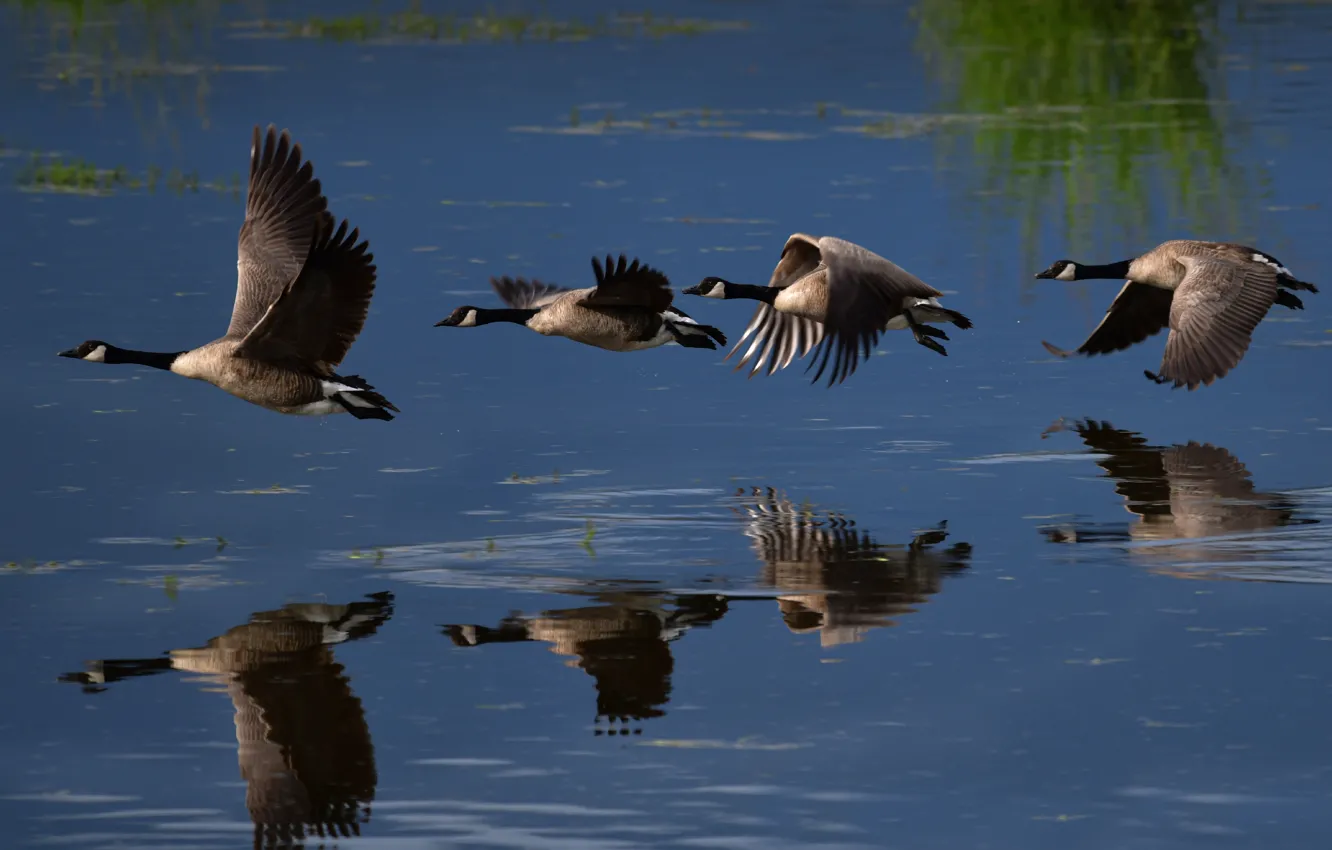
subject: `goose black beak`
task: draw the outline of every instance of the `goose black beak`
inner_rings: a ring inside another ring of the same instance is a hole
[[[700,295],[700,285],[695,285],[687,288],[683,289],[681,294],[688,295]]]
[[[451,317],[441,320],[433,325],[434,327],[453,326],[457,323],[451,319],[453,318]]]
[[[63,357],[70,358],[79,359],[79,355],[77,353],[77,349],[69,349],[64,351],[58,352],[58,356]]]
[[[1055,273],[1048,269],[1033,275],[1037,279],[1055,279]]]

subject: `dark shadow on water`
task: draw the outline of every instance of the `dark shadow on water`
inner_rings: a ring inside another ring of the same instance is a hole
[[[205,681],[224,687],[234,705],[240,772],[247,785],[246,802],[254,827],[255,848],[298,845],[308,839],[357,835],[368,819],[378,780],[372,741],[361,701],[352,693],[343,667],[334,660],[332,646],[372,635],[393,615],[393,594],[381,593],[347,605],[293,603],[275,611],[261,612],[200,648],[176,649],[159,658],[89,661],[84,672],[65,674],[59,680],[82,685],[86,693],[103,692],[113,682],[174,670],[201,675]]]
[[[1226,449],[1198,441],[1166,446],[1151,445],[1142,435],[1093,420],[1069,422],[1060,419],[1043,436],[1069,429],[1079,435],[1135,519],[1126,522],[1098,523],[1074,517],[1070,521],[1042,526],[1039,531],[1053,544],[1108,544],[1128,547],[1130,556],[1154,565],[1158,571],[1189,578],[1229,577],[1256,580],[1329,580],[1327,574],[1314,578],[1300,573],[1311,557],[1326,562],[1324,532],[1320,529],[1296,530],[1324,523],[1310,513],[1326,511],[1326,497],[1314,491],[1303,500],[1295,493],[1269,493],[1256,490],[1246,466]]]
[[[776,599],[786,626],[794,633],[817,632],[824,647],[860,641],[868,630],[887,627],[941,590],[944,577],[961,573],[969,567],[973,547],[964,541],[938,549],[948,536],[946,520],[934,528],[919,533],[906,545],[884,545],[839,512],[818,512],[808,504],[797,505],[773,488],[754,488],[747,494],[742,488],[736,495],[741,503],[735,510],[747,520],[745,531],[762,566],[758,584],[780,591]]]
[[[706,627],[721,619],[729,610],[726,597],[718,595],[684,595],[632,592],[594,594],[591,598],[598,604],[582,607],[548,610],[536,615],[513,615],[492,628],[479,625],[446,625],[441,628],[457,647],[475,647],[492,643],[541,642],[549,644],[552,652],[570,658],[569,664],[587,672],[596,681],[597,699],[595,735],[642,734],[641,721],[663,716],[670,697],[674,661],[669,644],[693,628]],[[603,717],[608,725],[603,731],[600,725]]]

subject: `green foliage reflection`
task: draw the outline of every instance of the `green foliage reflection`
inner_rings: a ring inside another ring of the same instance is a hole
[[[1110,235],[1145,242],[1178,235],[1235,234],[1249,179],[1228,158],[1228,137],[1238,130],[1228,116],[1218,42],[1217,0],[920,0],[914,11],[919,24],[918,46],[950,109],[985,119],[944,125],[941,154],[950,159],[973,158],[982,175],[979,193],[1021,219],[1025,251],[1031,254],[1039,226],[1055,217],[1070,251],[1084,251]]]

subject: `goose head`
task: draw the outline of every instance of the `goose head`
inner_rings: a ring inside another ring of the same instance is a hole
[[[91,362],[106,362],[106,355],[110,346],[105,342],[98,340],[88,340],[75,347],[58,353],[58,356],[76,359],[80,359]]]
[[[727,298],[726,287],[733,284],[719,277],[706,277],[697,285],[684,289],[682,294],[723,299]]]
[[[459,306],[448,317],[436,323],[435,327],[475,327],[478,323],[478,317],[477,308],[470,306]]]
[[[1079,271],[1078,265],[1071,260],[1061,259],[1056,261],[1047,269],[1034,276],[1039,279],[1050,279],[1064,281],[1072,281],[1080,279],[1078,275]]]

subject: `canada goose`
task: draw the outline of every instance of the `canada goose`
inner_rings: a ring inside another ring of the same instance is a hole
[[[472,647],[493,643],[540,641],[549,643],[552,652],[570,657],[570,666],[577,666],[596,679],[598,721],[606,717],[611,735],[616,735],[615,721],[625,724],[617,734],[630,735],[629,723],[663,716],[670,696],[674,662],[669,643],[691,628],[708,626],[728,613],[726,597],[710,594],[669,596],[653,593],[625,592],[594,594],[595,605],[546,611],[538,615],[510,616],[493,628],[476,625],[445,625],[443,631],[457,647]],[[640,727],[631,730],[641,735]]]
[[[114,681],[173,670],[199,674],[209,686],[222,686],[233,701],[240,773],[246,784],[246,802],[254,827],[254,847],[296,846],[308,832],[335,837],[360,834],[360,826],[368,819],[377,784],[374,750],[362,703],[351,690],[343,667],[335,661],[330,646],[371,635],[393,615],[393,595],[382,592],[348,605],[292,604],[276,611],[255,613],[250,620],[197,648],[177,649],[157,658],[89,662],[85,672],[62,675],[60,680],[81,684],[86,692],[98,692]]]
[[[808,506],[796,505],[772,488],[755,488],[747,495],[742,487],[736,494],[742,504],[737,512],[747,519],[746,533],[763,565],[758,584],[778,589],[777,601],[786,625],[794,633],[818,631],[822,647],[860,641],[869,629],[887,627],[941,589],[943,576],[959,573],[970,566],[971,545],[960,542],[943,551],[933,548],[947,539],[947,522],[918,534],[906,547],[881,545],[852,521],[837,513],[818,514]]]
[[[89,340],[59,355],[99,363],[131,363],[161,369],[206,382],[246,401],[284,414],[323,415],[346,411],[359,419],[391,420],[398,409],[358,376],[339,376],[335,371],[363,327],[375,286],[376,270],[367,242],[356,243],[360,233],[344,220],[336,229],[312,167],[285,130],[279,135],[271,124],[261,147],[259,127],[254,127],[245,220],[239,232],[237,291],[230,324],[224,337],[189,351],[149,352],[119,348],[99,340]]]
[[[882,331],[910,329],[918,343],[946,356],[946,350],[936,339],[949,339],[943,331],[926,325],[930,322],[950,322],[963,330],[973,326],[968,317],[939,305],[940,292],[888,260],[857,245],[835,237],[815,237],[799,233],[789,236],[767,287],[736,283],[710,276],[683,293],[711,298],[756,300],[761,302],[741,339],[725,359],[734,356],[752,335],[753,341],[737,365],[737,371],[753,360],[750,378],[766,366],[769,376],[822,343],[822,355],[811,360],[810,368],[819,363],[812,382],[818,381],[835,351],[829,386],[842,382],[855,371],[861,357],[868,357]]]
[[[607,255],[604,269],[598,257],[591,259],[597,286],[574,290],[540,282],[506,277],[491,278],[490,283],[509,309],[484,309],[468,305],[459,307],[434,326],[471,327],[498,322],[518,323],[546,336],[560,336],[585,344],[617,352],[637,351],[668,344],[710,349],[726,342],[724,334],[715,327],[699,324],[681,310],[672,306],[673,292],[665,275],[635,259],[630,265],[622,254],[617,264]]]
[[[1070,352],[1043,341],[1045,348],[1057,356],[1106,354],[1133,346],[1169,326],[1170,330],[1159,374],[1144,370],[1146,376],[1158,384],[1172,381],[1175,388],[1186,386],[1190,391],[1223,377],[1241,361],[1250,344],[1252,332],[1275,303],[1291,309],[1303,309],[1302,301],[1289,290],[1319,291],[1315,285],[1295,279],[1282,263],[1268,254],[1239,244],[1172,239],[1133,259],[1105,265],[1086,265],[1060,259],[1034,277],[1064,281],[1092,279],[1128,279],[1099,324],[1076,351]]]
[[[1073,429],[1097,458],[1096,462],[1113,482],[1126,510],[1138,518],[1125,529],[1114,526],[1070,525],[1041,529],[1050,541],[1064,543],[1114,541],[1134,542],[1186,540],[1265,530],[1310,522],[1296,518],[1296,505],[1284,495],[1257,492],[1243,463],[1223,448],[1191,441],[1185,445],[1155,446],[1135,432],[1114,428],[1110,423],[1091,420],[1069,423],[1059,420],[1042,435]],[[1225,559],[1225,553],[1217,549],[1206,555],[1207,560]]]

